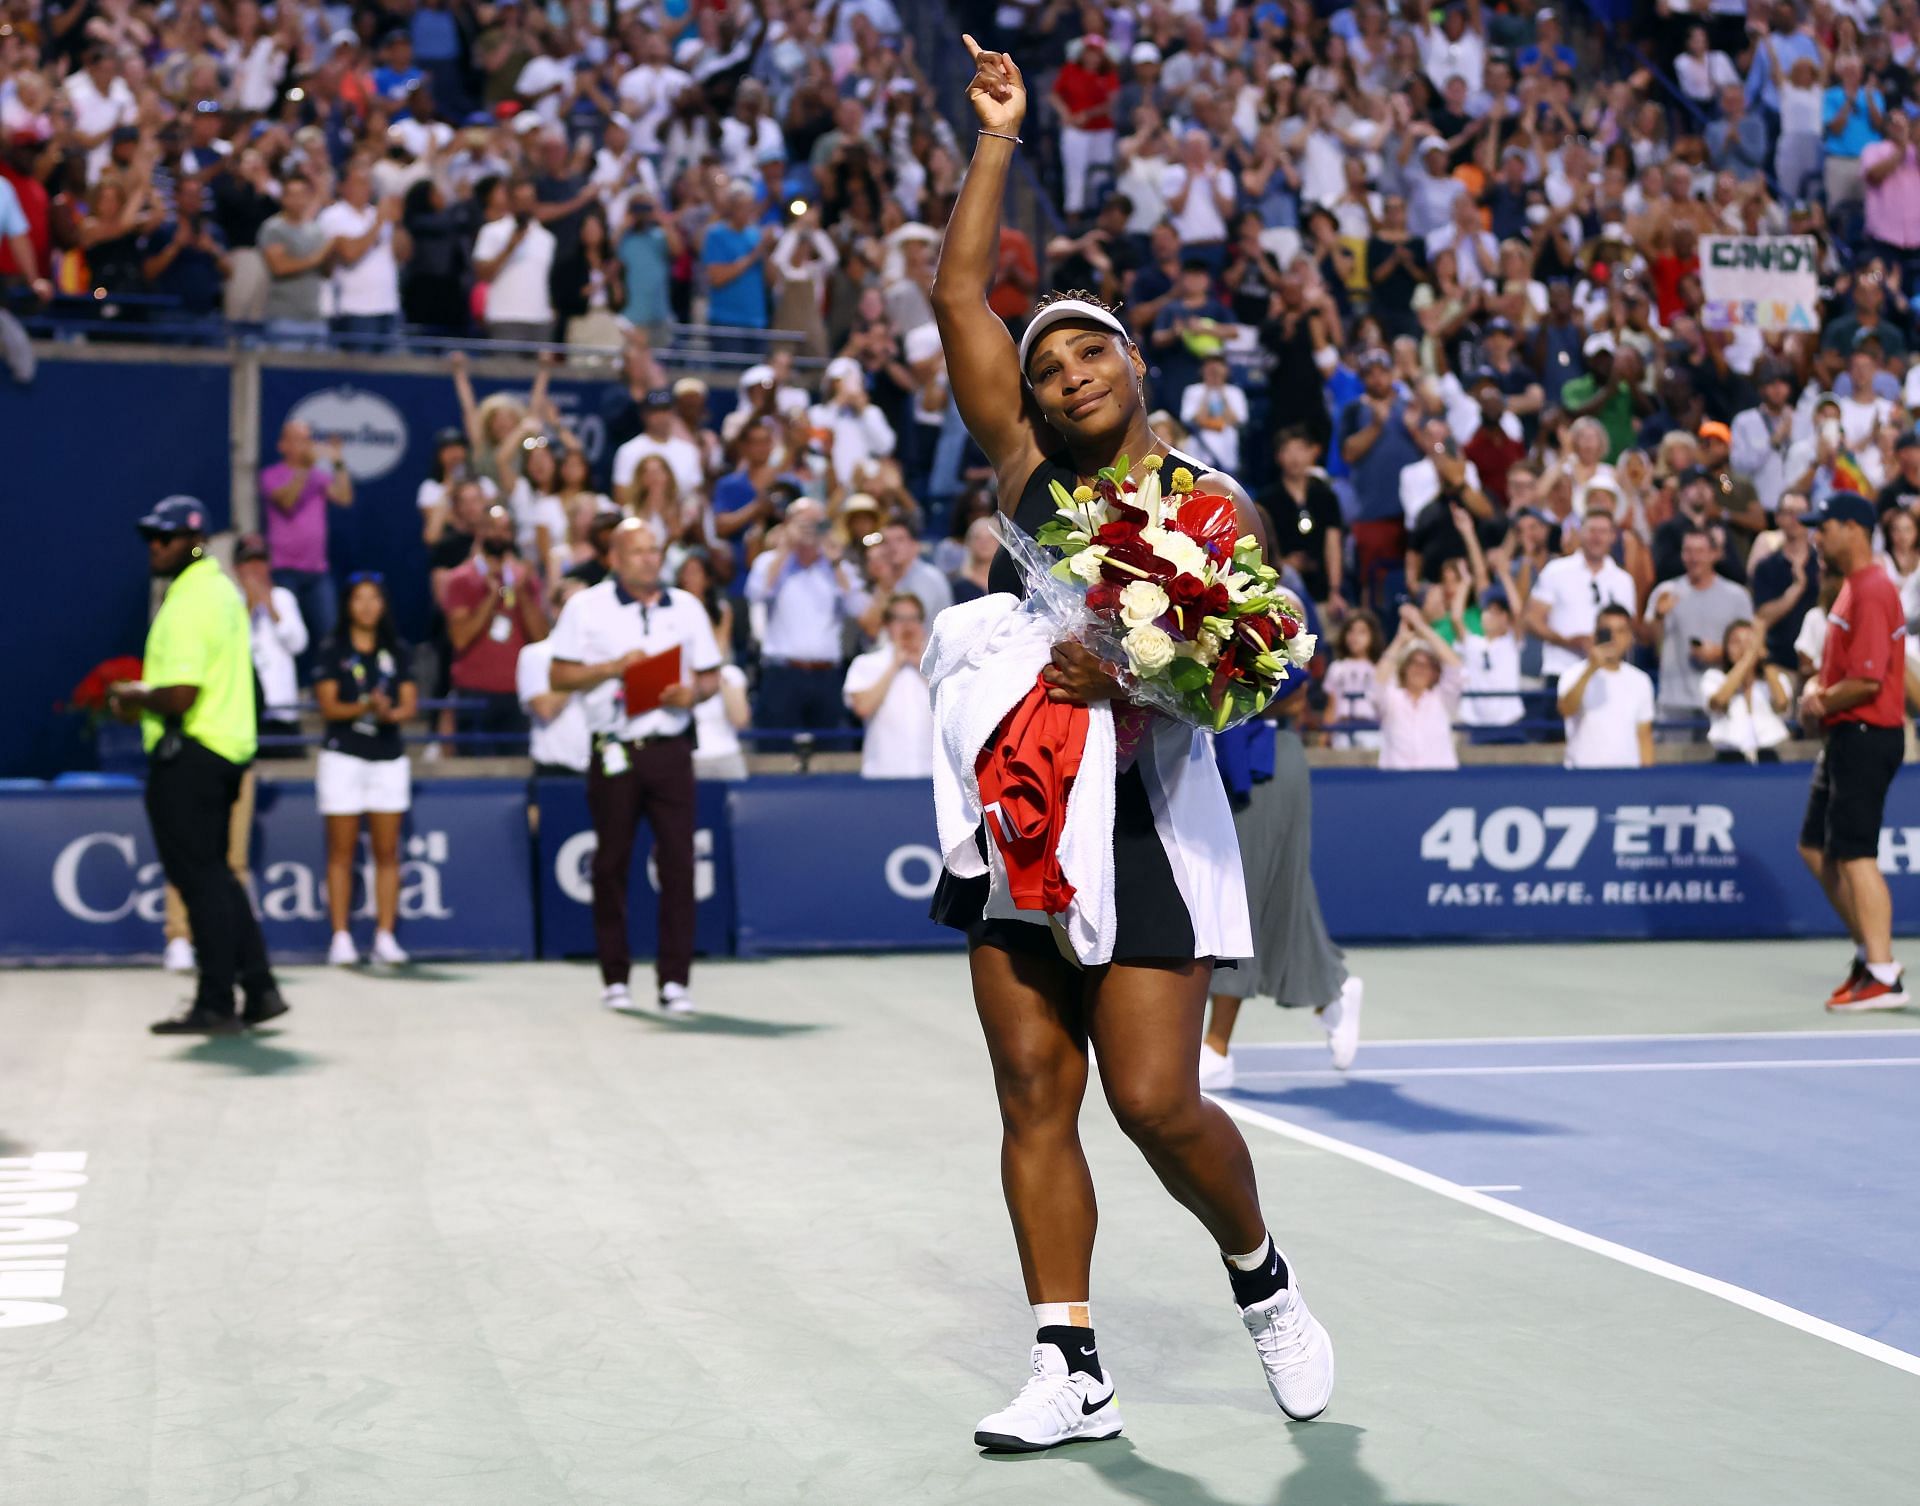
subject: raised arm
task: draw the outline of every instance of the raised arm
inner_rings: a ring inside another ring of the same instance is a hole
[[[1016,347],[1003,321],[987,306],[986,293],[998,262],[1000,209],[1019,130],[1026,112],[1026,92],[1018,67],[1003,53],[983,51],[970,35],[963,38],[977,69],[967,94],[980,121],[981,134],[947,228],[932,292],[932,303],[949,370],[952,391],[966,427],[1001,476],[1010,476],[1038,461],[1041,447],[1027,403]]]

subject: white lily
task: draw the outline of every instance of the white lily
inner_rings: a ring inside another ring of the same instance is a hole
[[[1146,527],[1159,528],[1162,520],[1162,490],[1159,471],[1149,472],[1136,490],[1134,505],[1147,513]]]

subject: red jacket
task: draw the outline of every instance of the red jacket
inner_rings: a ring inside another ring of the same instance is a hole
[[[1090,713],[1085,706],[1048,701],[1045,679],[1036,679],[1036,684],[995,730],[975,762],[987,830],[1004,860],[1013,899],[1019,908],[1061,915],[1076,893],[1061,871],[1058,855],[1070,794],[1083,758]]]

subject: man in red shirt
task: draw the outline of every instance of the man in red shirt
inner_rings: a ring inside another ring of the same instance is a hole
[[[1112,166],[1117,141],[1112,106],[1121,86],[1116,63],[1110,55],[1105,37],[1095,33],[1082,38],[1077,57],[1071,55],[1056,77],[1050,102],[1062,121],[1061,161],[1064,184],[1064,208],[1071,218],[1085,212],[1089,199],[1089,175],[1093,169]]]
[[[1856,944],[1850,974],[1826,1002],[1834,1012],[1902,1008],[1908,1001],[1900,967],[1893,961],[1891,896],[1877,861],[1884,799],[1904,756],[1906,618],[1895,585],[1873,557],[1874,509],[1866,497],[1836,492],[1811,513],[1824,568],[1845,581],[1830,613],[1820,675],[1802,691],[1799,716],[1803,729],[1824,728],[1826,743],[1817,761],[1800,841],[1800,854],[1818,878]]]
[[[1509,408],[1498,372],[1482,367],[1472,378],[1469,389],[1481,412],[1481,425],[1461,449],[1461,453],[1477,469],[1485,491],[1504,517],[1510,505],[1507,477],[1512,468],[1525,460],[1528,453],[1527,446],[1508,433],[1502,422]]]
[[[515,526],[510,511],[497,504],[486,513],[477,538],[479,548],[466,563],[443,577],[441,600],[453,653],[450,678],[456,699],[475,704],[461,711],[457,722],[462,732],[491,734],[511,740],[460,742],[461,753],[471,756],[510,756],[525,751],[513,734],[524,734],[528,726],[516,690],[516,669],[521,649],[548,636],[540,577],[515,553]]]

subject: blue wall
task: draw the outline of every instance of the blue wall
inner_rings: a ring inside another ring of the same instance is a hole
[[[0,489],[9,523],[10,581],[0,598],[0,640],[8,645],[8,714],[0,720],[0,775],[43,774],[88,762],[74,719],[53,712],[85,674],[109,656],[141,653],[148,616],[149,578],[145,550],[132,525],[162,495],[186,492],[204,501],[217,528],[227,526],[230,489],[229,377],[225,367],[45,361],[30,387],[0,382],[0,435],[5,437],[7,467]]]

